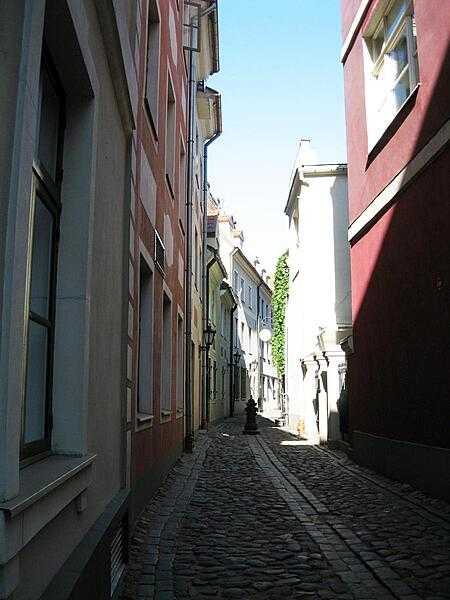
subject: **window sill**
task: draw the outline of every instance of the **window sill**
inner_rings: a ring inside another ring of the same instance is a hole
[[[90,484],[93,464],[96,457],[95,453],[81,457],[76,457],[53,455],[29,466],[20,471],[20,483],[19,494],[14,498],[0,504],[0,511],[4,516],[5,547],[7,551],[3,555],[0,564],[9,562],[24,547],[31,541],[36,534],[50,522],[67,506],[74,500],[81,497]],[[84,502],[80,502],[78,510],[82,511],[85,507]]]
[[[160,414],[160,422],[162,423],[166,423],[170,421],[171,421],[172,413],[172,411],[164,410],[162,410]]]
[[[137,429],[140,430],[149,428],[153,426],[154,415],[151,414],[138,412],[136,417],[137,419]]]
[[[368,144],[368,153],[367,166],[369,166],[376,156],[386,144],[393,136],[407,116],[407,113],[411,110],[415,103],[420,85],[420,81],[411,92],[408,97],[393,116],[385,128],[372,143]]]

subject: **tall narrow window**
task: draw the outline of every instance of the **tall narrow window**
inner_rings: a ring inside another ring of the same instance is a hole
[[[155,134],[157,134],[158,124],[159,77],[160,32],[160,20],[156,0],[149,0],[148,17],[147,63],[146,76],[145,103]]]
[[[238,293],[239,289],[238,288],[238,275],[237,271],[234,271],[233,276],[233,287],[235,292]]]
[[[168,80],[167,95],[166,131],[165,163],[166,167],[166,177],[173,194],[175,190],[174,184],[175,162],[175,144],[176,140],[175,136],[176,120],[176,107],[175,96],[172,84],[169,76]]]
[[[171,390],[172,368],[172,304],[170,298],[163,292],[162,336],[161,372],[161,413],[170,412],[171,408]]]
[[[140,263],[139,313],[139,341],[137,405],[138,415],[149,415],[153,414],[153,275],[147,264],[141,256]]]
[[[23,408],[21,457],[26,458],[49,450],[51,446],[52,395],[57,259],[60,211],[60,189],[62,169],[62,157],[64,114],[64,97],[57,75],[46,52],[43,52],[39,86],[39,111],[35,165],[33,172],[32,204],[33,218],[30,264],[30,289],[27,339],[26,384]]]
[[[179,218],[183,226],[185,226],[186,206],[186,151],[182,141],[180,146],[179,185]]]
[[[194,274],[193,272],[194,279],[194,283],[196,287],[198,286],[198,282],[199,258],[198,253],[199,249],[198,236],[197,230],[195,227],[194,240]]]
[[[243,367],[241,367],[241,399],[244,400],[247,398],[247,370]]]
[[[184,409],[184,340],[183,321],[182,317],[178,314],[177,323],[177,412],[182,413]]]

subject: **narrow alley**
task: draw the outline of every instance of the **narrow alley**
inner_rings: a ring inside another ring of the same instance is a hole
[[[394,482],[354,463],[342,452],[308,444],[290,433],[274,426],[272,421],[258,416],[260,435],[243,436],[244,418],[227,419],[208,433],[201,434],[194,453],[181,458],[138,521],[131,547],[130,565],[121,600],[181,600],[189,598],[290,599],[379,599],[438,600],[450,597],[450,511],[447,504],[430,498],[407,485]]]

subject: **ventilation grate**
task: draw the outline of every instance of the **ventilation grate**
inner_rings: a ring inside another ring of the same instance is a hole
[[[111,582],[111,596],[113,595],[118,585],[126,565],[126,554],[125,550],[126,546],[125,527],[123,522],[122,522],[113,537],[110,548],[110,558],[111,570],[110,574]]]

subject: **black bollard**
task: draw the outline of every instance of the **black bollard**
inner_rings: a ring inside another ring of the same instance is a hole
[[[246,423],[244,429],[242,433],[252,435],[259,434],[259,432],[256,421],[257,406],[255,402],[251,396],[247,403],[246,409]]]

